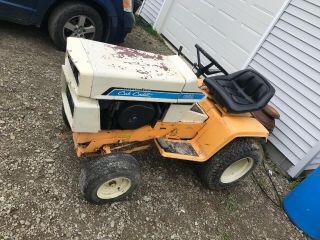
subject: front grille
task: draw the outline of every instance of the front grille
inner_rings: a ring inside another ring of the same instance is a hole
[[[79,87],[79,72],[77,68],[73,62],[70,56],[71,55],[68,55],[68,59],[73,73],[77,84]]]
[[[72,115],[73,117],[74,111],[74,104],[70,91],[68,86],[67,85],[66,93],[69,105]]]

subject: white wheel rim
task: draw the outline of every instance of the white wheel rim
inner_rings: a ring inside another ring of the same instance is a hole
[[[125,177],[119,177],[117,178],[116,178],[109,180],[101,185],[100,186],[97,191],[97,196],[101,199],[110,199],[118,197],[122,195],[128,191],[132,185],[131,180]]]
[[[239,160],[230,165],[227,169],[225,169],[220,179],[221,182],[226,184],[234,182],[238,180],[249,172],[252,168],[254,164],[254,160],[252,158],[248,157]]]

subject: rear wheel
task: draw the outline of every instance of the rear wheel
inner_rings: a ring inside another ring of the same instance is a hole
[[[110,154],[98,159],[87,162],[81,172],[80,177],[80,187],[84,197],[89,202],[100,205],[109,202],[118,201],[131,194],[135,188],[140,184],[140,169],[137,161],[132,155],[121,153],[117,153],[115,154]]]
[[[95,9],[88,5],[84,3],[78,2],[67,2],[60,5],[51,13],[48,24],[48,28],[51,39],[60,50],[65,50],[66,46],[66,41],[68,37],[77,37],[100,41],[103,36],[103,23],[102,19],[100,15]]]
[[[238,138],[230,143],[222,149],[210,159],[206,162],[200,165],[200,176],[205,186],[206,186],[210,189],[224,189],[232,186],[252,172],[257,165],[261,162],[264,156],[263,150],[260,144],[257,139],[251,138]]]

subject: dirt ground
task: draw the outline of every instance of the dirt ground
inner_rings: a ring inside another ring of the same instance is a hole
[[[9,23],[0,22],[0,148],[0,239],[140,239],[219,239],[223,240],[236,239],[306,239],[303,235],[293,226],[282,211],[271,204],[250,177],[235,188],[225,191],[209,191],[202,186],[192,164],[186,162],[162,158],[155,148],[134,155],[141,164],[142,174],[142,184],[128,200],[103,206],[94,206],[83,200],[78,187],[78,177],[80,170],[80,164],[74,152],[70,134],[65,138],[58,137],[65,131],[61,116],[60,78],[61,66],[64,60],[64,53],[55,50],[46,32],[33,28],[28,28]],[[171,53],[164,44],[146,33],[137,26],[126,40],[125,46],[166,54]],[[289,182],[274,171],[273,177],[282,195],[289,191]],[[261,181],[272,194],[267,178],[262,177]],[[262,171],[258,169],[257,174],[262,176]]]

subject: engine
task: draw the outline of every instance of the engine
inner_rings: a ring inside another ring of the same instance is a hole
[[[146,125],[155,125],[157,121],[161,119],[166,111],[170,105],[165,103],[152,103],[148,102],[128,101],[113,101],[99,100],[100,110],[100,121],[102,130],[121,129],[125,130],[136,129],[142,127]]]

